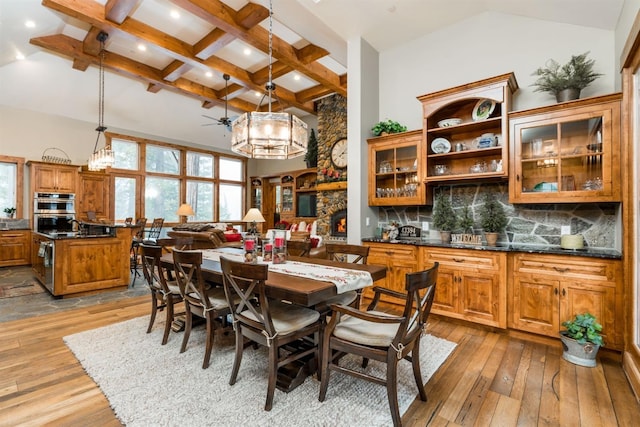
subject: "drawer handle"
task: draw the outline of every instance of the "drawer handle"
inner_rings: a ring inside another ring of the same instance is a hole
[[[554,289],[554,294],[557,295],[559,294],[559,292],[557,288]]]
[[[566,296],[566,289],[563,288],[562,292],[562,296]]]
[[[465,260],[460,258],[453,258],[454,261],[458,263],[466,262],[465,261]]]
[[[570,270],[570,268],[563,268],[557,267],[553,267],[557,272],[564,273]]]

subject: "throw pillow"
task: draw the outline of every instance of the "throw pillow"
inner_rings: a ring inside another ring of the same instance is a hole
[[[225,232],[224,234],[227,242],[238,242],[242,240],[242,236],[240,233],[232,232]]]

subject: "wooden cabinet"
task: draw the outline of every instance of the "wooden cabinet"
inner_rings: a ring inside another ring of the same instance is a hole
[[[258,209],[262,212],[262,203],[263,187],[262,189],[263,182],[261,178],[257,177],[252,177],[251,180],[250,207]]]
[[[512,95],[518,88],[514,73],[510,73],[418,97],[423,107],[423,126],[426,154],[426,175],[425,182],[429,184],[474,180],[484,178],[489,179],[504,178],[508,177],[508,151],[509,143],[508,113],[511,108]]]
[[[295,216],[294,209],[294,179],[293,175],[288,174],[280,177],[280,215],[281,219],[289,221]]]
[[[529,254],[513,254],[511,266],[513,279],[510,284],[509,298],[511,308],[508,327],[558,338],[562,322],[580,313],[591,312],[603,326],[603,336],[606,347],[621,350],[624,344],[623,335],[622,269],[621,261],[573,256]]]
[[[569,102],[509,114],[512,143],[511,158],[510,203],[571,203],[621,201],[620,177],[620,107],[621,93]]]
[[[439,262],[438,277],[432,312],[438,314],[501,328],[507,328],[507,310],[506,299],[507,295],[506,258],[506,253],[500,252],[459,249],[448,249],[428,247],[422,247],[422,265],[426,268],[436,262]]]
[[[31,262],[31,230],[10,230],[8,231],[0,231],[0,267],[25,265],[29,265]]]
[[[426,194],[425,187],[422,181],[424,176],[424,145],[422,141],[423,136],[421,130],[416,130],[369,139],[369,185],[368,202],[370,206],[409,205],[425,204]]]
[[[77,189],[78,166],[74,166],[50,164],[41,162],[27,162],[30,167],[30,173],[32,192],[39,192],[76,193]]]
[[[398,291],[405,292],[406,288],[406,281],[405,276],[407,273],[419,271],[419,263],[418,250],[417,246],[407,245],[367,242],[363,244],[370,247],[367,264],[385,266],[387,270],[385,278],[373,284]],[[373,293],[369,287],[364,292],[364,297],[373,298]],[[397,304],[398,300],[388,300]]]
[[[295,208],[296,218],[311,218],[315,219],[317,212],[317,190],[316,186],[317,180],[317,172],[315,169],[310,171],[306,171],[298,174],[295,178]]]
[[[79,174],[78,197],[78,202],[76,208],[77,217],[83,219],[88,219],[87,212],[94,212],[97,218],[102,219],[110,218],[110,178],[107,174],[96,172],[82,172]]]

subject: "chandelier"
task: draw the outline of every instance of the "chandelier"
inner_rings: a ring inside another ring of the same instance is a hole
[[[250,158],[261,159],[288,159],[297,157],[305,154],[307,150],[307,124],[297,117],[285,112],[271,112],[272,95],[278,98],[275,93],[276,87],[272,80],[273,31],[272,26],[272,0],[269,0],[269,80],[265,87],[266,91],[258,105],[259,109],[266,95],[268,98],[268,112],[248,112],[242,115],[232,123],[231,147],[232,151]]]
[[[93,153],[88,160],[88,170],[93,171],[102,170],[113,165],[115,159],[113,150],[107,144],[104,132],[107,128],[104,124],[104,72],[105,42],[108,37],[107,33],[101,31],[96,37],[100,44],[101,48],[100,52],[99,73],[99,110],[98,127],[94,130],[98,131]],[[105,141],[105,147],[98,150],[98,145],[101,135]]]

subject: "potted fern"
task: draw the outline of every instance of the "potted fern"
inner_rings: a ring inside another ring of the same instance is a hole
[[[398,123],[398,122],[388,119],[385,121],[381,121],[374,125],[372,129],[371,128],[372,133],[376,136],[380,136],[395,133],[405,132],[407,129],[407,127]]]
[[[458,221],[450,199],[444,192],[440,192],[436,195],[435,204],[432,213],[433,226],[440,231],[441,237],[441,241],[444,243],[449,243],[451,238],[451,232],[457,225]]]
[[[497,198],[494,193],[487,192],[484,196],[483,204],[480,208],[480,224],[483,229],[488,245],[495,246],[500,232],[506,227],[508,220],[504,208]]]
[[[560,332],[560,336],[563,346],[563,358],[568,361],[581,366],[592,367],[596,367],[596,356],[599,349],[604,343],[601,335],[602,327],[591,313],[585,312],[586,313],[576,315],[573,319],[563,322],[561,325],[567,329]]]
[[[567,64],[561,65],[556,61],[552,59],[548,60],[545,67],[541,67],[534,71],[533,75],[539,77],[532,85],[537,87],[535,92],[548,92],[556,96],[557,102],[562,102],[579,98],[581,90],[585,88],[595,80],[603,75],[592,70],[596,60],[587,59],[588,52],[578,55],[573,55]]]
[[[14,207],[6,207],[8,208],[4,208],[4,213],[6,214],[7,218],[13,218],[14,215],[16,211],[16,208]]]

